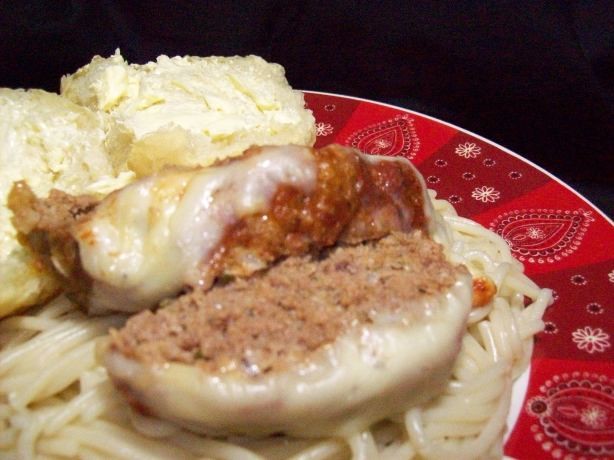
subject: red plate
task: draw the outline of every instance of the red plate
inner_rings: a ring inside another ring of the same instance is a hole
[[[555,302],[545,313],[546,330],[537,335],[526,388],[516,388],[512,411],[517,417],[507,437],[505,455],[520,459],[593,459],[614,457],[614,349],[612,345],[614,282],[614,227],[611,220],[569,187],[545,171],[503,147],[455,126],[409,110],[356,98],[306,91],[305,98],[316,119],[317,135],[316,147],[334,142],[354,146],[366,152],[387,155],[401,155],[412,161],[423,174],[429,188],[436,190],[438,196],[453,203],[459,214],[477,221],[496,232],[508,241],[515,256],[524,263],[527,274],[541,286],[554,289]]]

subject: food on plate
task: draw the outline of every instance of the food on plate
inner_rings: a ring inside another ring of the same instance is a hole
[[[527,366],[534,334],[543,329],[542,315],[552,296],[527,278],[503,239],[473,221],[458,216],[449,203],[429,195],[436,229],[393,233],[377,240],[328,248],[323,253],[292,256],[246,278],[220,282],[208,291],[197,289],[164,302],[155,313],[144,311],[130,319],[122,314],[87,315],[81,307],[62,295],[45,305],[0,322],[0,395],[0,421],[6,434],[0,452],[25,458],[44,455],[66,458],[250,458],[254,459],[411,458],[500,458],[512,383]],[[216,428],[222,432],[286,430],[298,435],[212,437],[198,432],[215,433]],[[467,312],[475,280],[490,280],[497,290],[477,288],[493,295],[485,304],[480,300]],[[448,273],[426,292],[402,289],[432,276],[433,271]],[[407,361],[418,363],[432,357],[421,384],[413,369],[399,375]],[[431,349],[418,348],[429,341],[427,330],[445,338]],[[396,394],[391,382],[397,379],[416,391]],[[259,346],[258,337],[275,336],[274,347]],[[379,408],[395,415],[364,428],[370,421],[383,417]],[[252,309],[254,323],[239,313],[242,308]],[[300,426],[291,425],[296,413],[306,422]],[[411,406],[406,410],[391,405],[390,400]],[[206,403],[211,411],[209,420],[200,410]],[[320,395],[314,382],[320,382],[326,391]],[[356,375],[356,385],[348,384],[348,375]],[[302,407],[300,394],[311,396]],[[297,374],[300,363],[312,362]],[[411,335],[418,341],[404,345]],[[326,385],[325,376],[338,385]],[[302,318],[309,327],[301,332]],[[433,267],[424,260],[439,260]],[[269,317],[285,319],[276,324]],[[369,400],[369,392],[381,392]],[[266,304],[256,302],[263,295]],[[276,413],[282,417],[275,426]]]
[[[257,58],[161,58],[145,65],[127,64],[118,53],[106,59],[98,57],[62,82],[62,96],[36,91],[0,90],[1,230],[0,295],[0,325],[0,458],[238,459],[265,460],[501,458],[512,384],[529,363],[534,335],[543,329],[542,315],[553,296],[529,280],[504,239],[475,222],[457,215],[453,206],[427,190],[419,172],[406,159],[371,156],[337,144],[313,150],[314,120],[301,95],[286,84],[282,68]]]
[[[252,145],[313,145],[315,138],[315,124],[313,116],[304,106],[304,94],[291,88],[286,79],[283,67],[256,56],[212,57],[179,56],[175,57],[159,56],[156,61],[143,64],[128,64],[118,52],[107,58],[97,56],[88,64],[75,72],[62,78],[61,94],[75,103],[109,115],[114,122],[112,132],[114,139],[129,139],[129,145],[121,161],[140,176],[150,174],[169,164],[206,166],[222,158],[239,155]]]
[[[73,194],[94,193],[105,193],[126,183],[125,177],[114,171],[105,146],[105,121],[102,117],[55,94],[39,90],[19,90],[0,88],[0,302],[0,317],[19,309],[47,299],[59,290],[58,281],[35,254],[17,240],[17,232],[11,222],[12,215],[7,206],[7,198],[13,182],[25,179],[35,193],[45,196],[54,188]]]
[[[170,302],[154,313],[148,310],[132,317],[120,331],[112,331],[111,342],[103,359],[113,381],[137,411],[172,421],[196,431],[214,435],[266,436],[281,433],[297,437],[351,436],[388,417],[402,415],[407,409],[427,402],[444,389],[459,349],[471,303],[471,277],[465,266],[447,263],[441,247],[418,229],[410,233],[394,233],[379,240],[357,245],[342,245],[325,254],[290,257],[266,271],[204,291],[195,290]]]
[[[212,284],[188,286],[182,293],[170,293],[155,312],[146,310],[130,318],[119,313],[90,316],[64,296],[0,324],[10,334],[0,338],[6,346],[0,354],[0,391],[11,397],[0,402],[9,446],[26,458],[38,453],[70,458],[86,456],[141,458],[296,458],[475,458],[500,456],[512,382],[527,365],[534,334],[543,328],[542,315],[552,295],[534,284],[523,273],[504,240],[475,222],[457,216],[451,204],[426,194],[421,176],[406,160],[368,157],[352,149],[334,146],[318,150],[294,147],[257,148],[241,158],[208,169],[215,175],[228,166],[249,165],[268,152],[281,152],[311,161],[324,153],[343,156],[383,180],[359,201],[358,209],[369,210],[354,225],[340,226],[333,241],[280,259],[266,257],[256,272],[240,270],[240,277],[223,276]],[[103,204],[134,186],[116,191],[103,200],[53,191],[47,202],[28,193],[24,182],[14,189],[18,217],[29,206],[38,225],[49,216],[65,216],[68,229],[94,219]],[[41,233],[31,247],[49,251],[52,241],[75,244],[66,233]],[[401,187],[378,167],[404,171],[414,192],[399,200]],[[61,268],[72,251],[57,250],[54,266]],[[279,162],[266,161],[263,169],[278,172]],[[136,206],[117,207],[116,217]],[[37,384],[19,385],[38,374]],[[200,171],[171,168],[173,174]],[[382,189],[389,200],[374,199]],[[324,170],[338,174],[326,161]],[[57,207],[46,216],[40,209]],[[317,195],[317,183],[308,192]]]
[[[340,243],[353,243],[383,237],[392,230],[407,231],[416,228],[433,232],[432,211],[422,178],[406,159],[368,156],[348,147],[331,145],[321,149],[296,146],[272,146],[252,148],[240,157],[206,168],[187,169],[169,168],[116,191],[96,205],[85,198],[82,209],[67,196],[57,193],[50,199],[37,201],[25,184],[16,184],[9,201],[17,228],[39,249],[41,239],[48,243],[42,250],[51,260],[48,265],[57,267],[77,293],[79,301],[93,312],[109,310],[136,311],[150,307],[186,288],[209,288],[218,277],[249,275],[283,256],[297,255]]]
[[[285,78],[283,68],[255,56],[236,57],[159,57],[157,61],[143,65],[129,64],[117,53],[109,58],[95,57],[90,64],[63,78],[61,95],[38,90],[0,89],[0,267],[0,317],[19,309],[43,301],[58,292],[59,283],[46,261],[40,259],[18,241],[6,200],[13,183],[25,179],[36,196],[45,196],[54,188],[74,195],[93,194],[99,197],[134,180],[135,175],[150,174],[169,164],[206,166],[223,157],[239,155],[251,145],[295,143],[310,146],[315,141],[315,124],[312,113],[305,108],[302,93],[292,89]]]

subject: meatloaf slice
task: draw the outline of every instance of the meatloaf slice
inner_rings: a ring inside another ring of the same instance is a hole
[[[393,231],[423,230],[432,234],[436,227],[424,182],[418,171],[405,158],[371,156],[342,145],[331,145],[318,149],[289,145],[253,147],[240,156],[206,168],[168,168],[132,183],[84,209],[77,220],[42,222],[29,218],[55,199],[20,198],[27,187],[16,187],[12,193],[17,198],[9,204],[15,214],[15,223],[24,239],[43,238],[48,244],[39,248],[41,256],[49,260],[74,291],[69,293],[92,314],[110,310],[134,312],[152,307],[164,299],[174,297],[184,289],[211,287],[220,276],[248,276],[281,258],[321,250],[339,242],[353,244],[382,237]],[[78,200],[63,193],[62,198]]]
[[[261,273],[204,291],[193,291],[152,312],[144,311],[131,318],[122,330],[113,331],[104,361],[113,380],[137,409],[207,433],[260,435],[282,432],[300,436],[317,436],[348,432],[397,413],[434,395],[445,382],[458,349],[471,301],[471,278],[465,267],[448,264],[440,246],[418,231],[410,233],[394,233],[376,242],[336,248],[318,256],[291,257]]]

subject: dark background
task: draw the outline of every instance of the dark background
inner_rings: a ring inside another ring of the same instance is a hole
[[[363,1],[259,1],[138,1],[114,0],[92,1],[0,1],[0,87],[38,87],[57,92],[60,78],[90,61],[94,54],[109,56],[118,46],[128,62],[143,63],[160,55],[233,55],[256,54],[284,66],[290,83],[295,88],[341,93],[396,104],[449,121],[494,141],[530,159],[577,189],[609,215],[614,215],[614,123],[614,1]]]

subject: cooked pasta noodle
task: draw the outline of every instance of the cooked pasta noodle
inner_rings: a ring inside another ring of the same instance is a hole
[[[277,437],[261,440],[240,439],[218,440],[200,436],[163,421],[151,419],[132,413],[117,393],[97,359],[96,346],[110,328],[119,326],[126,320],[123,315],[90,318],[62,296],[43,306],[3,320],[0,327],[0,459],[72,459],[202,459],[207,458],[241,460],[286,459],[292,460],[450,458],[462,459],[501,458],[503,438],[513,382],[527,366],[531,355],[533,336],[543,328],[542,316],[551,299],[551,291],[540,288],[523,274],[523,266],[512,257],[509,247],[503,239],[475,222],[458,216],[451,205],[431,194],[435,208],[443,220],[443,231],[435,238],[445,246],[450,261],[465,264],[474,276],[488,275],[498,287],[494,302],[471,312],[462,346],[446,389],[438,398],[421,407],[415,407],[395,419],[383,422],[345,439],[302,440]]]

